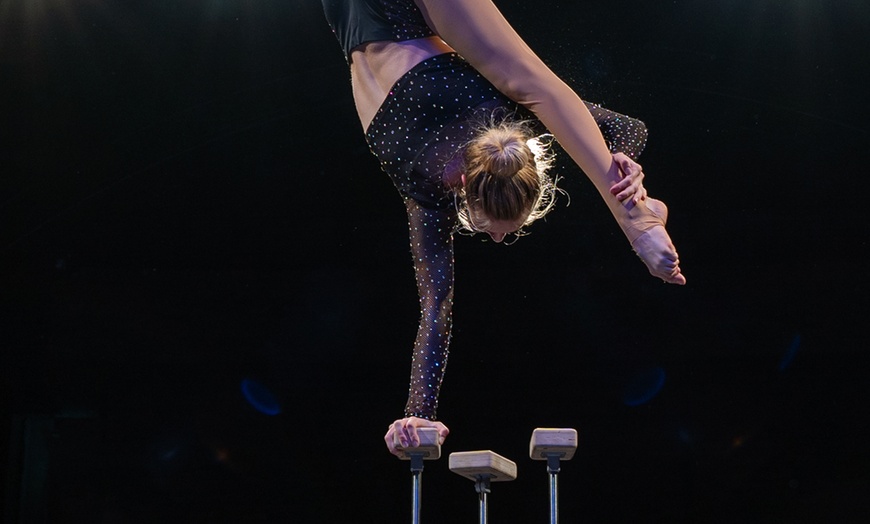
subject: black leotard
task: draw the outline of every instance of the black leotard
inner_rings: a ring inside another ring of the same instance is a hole
[[[472,137],[475,108],[493,105],[519,111],[518,106],[506,98],[455,53],[434,56],[417,65],[396,82],[366,132],[367,143],[403,197],[408,212],[411,247],[421,307],[421,319],[414,347],[409,397],[404,415],[433,419],[436,412],[439,390],[447,361],[450,334],[453,287],[453,232],[457,225],[453,197],[443,183],[444,167]]]
[[[352,49],[364,43],[374,41],[403,41],[435,35],[426,23],[419,9],[413,1],[403,0],[321,0],[327,20],[339,41],[345,54],[349,58]]]
[[[366,132],[366,141],[403,198],[408,214],[411,249],[421,307],[421,317],[413,352],[409,395],[404,415],[435,420],[439,392],[447,362],[450,335],[453,292],[453,234],[457,223],[453,197],[443,182],[444,167],[469,140],[475,127],[468,124],[480,118],[476,111],[495,107],[524,119],[533,119],[532,115],[502,94],[457,54],[449,53],[433,57],[417,65],[396,82]],[[637,158],[646,143],[646,128],[642,122],[588,103],[588,108],[598,124],[611,151]],[[357,28],[342,28],[332,25],[346,52],[371,36],[348,36],[381,34]],[[344,22],[362,19],[348,14],[341,16],[340,10],[356,3],[345,0],[323,0],[330,24],[339,18]],[[364,0],[366,6],[390,4],[416,10],[416,6],[411,0]],[[430,35],[412,26],[409,32],[376,38],[383,40],[406,40],[409,34]]]
[[[453,290],[453,233],[456,226],[456,214],[452,195],[443,183],[444,167],[471,138],[476,122],[485,117],[478,114],[494,106],[523,119],[534,118],[531,114],[504,96],[457,54],[451,53],[433,57],[419,64],[397,81],[375,116],[366,133],[367,143],[403,197],[408,212],[411,247],[421,307],[421,318],[414,347],[409,395],[404,415],[435,419],[439,391],[447,362],[450,333]],[[641,121],[587,103],[613,153],[620,151],[636,159],[646,143],[646,129]]]

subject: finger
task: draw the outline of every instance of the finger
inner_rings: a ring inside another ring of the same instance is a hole
[[[407,424],[407,438],[410,446],[415,447],[419,446],[420,442],[419,437],[417,431],[416,425],[412,424]]]
[[[614,160],[620,168],[621,169],[625,166],[628,159],[628,157],[622,153],[621,152],[617,152],[612,155]]]
[[[396,448],[403,448],[408,446],[408,439],[404,420],[399,420],[394,423],[395,430],[394,437],[394,444]]]
[[[611,186],[610,190],[611,194],[616,195],[618,194],[628,187],[629,187],[632,181],[630,178],[624,178],[618,182],[612,186]]]
[[[440,422],[436,423],[436,428],[438,431],[440,439],[440,444],[442,444],[449,434],[449,430],[446,425]]]
[[[637,193],[639,183],[634,183],[617,195],[617,198],[620,202],[633,197],[636,204],[637,202]]]
[[[634,195],[634,199],[635,204],[637,204],[641,201],[646,199],[646,190],[641,183],[637,189],[637,190]]]
[[[635,162],[625,155],[621,153],[614,154],[614,159],[619,167],[620,171],[626,175],[635,175],[642,171],[642,166]]]
[[[617,196],[618,200],[622,201],[631,197],[634,197],[634,203],[637,204],[640,198],[640,194],[643,190],[642,182],[643,174],[640,174],[632,180],[631,184],[623,191]]]
[[[612,194],[614,190],[620,190],[620,192],[616,195],[618,200],[621,201],[637,195],[642,188],[642,174],[631,178],[626,178],[624,181],[620,182],[620,188],[615,184],[611,190]]]
[[[397,448],[396,443],[396,433],[394,427],[390,427],[386,434],[384,438],[386,445],[390,453],[399,457],[400,453]]]
[[[642,172],[641,166],[633,161],[628,160],[620,166],[621,171],[623,172],[626,177],[631,177],[636,176]]]

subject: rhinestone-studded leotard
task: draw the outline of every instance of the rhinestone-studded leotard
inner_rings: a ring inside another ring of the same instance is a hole
[[[414,346],[409,394],[404,415],[435,419],[439,391],[447,362],[451,323],[454,260],[452,235],[457,223],[453,197],[443,183],[444,167],[470,138],[475,126],[468,124],[479,117],[480,108],[499,108],[524,119],[533,118],[531,114],[505,97],[458,55],[452,53],[435,56],[420,63],[396,82],[366,132],[367,143],[403,197],[408,214],[411,248],[421,306],[421,318]],[[621,151],[634,158],[640,154],[646,141],[646,129],[642,122],[591,104],[587,104],[612,151]]]

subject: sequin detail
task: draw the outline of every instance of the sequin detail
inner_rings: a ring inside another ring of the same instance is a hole
[[[396,82],[366,132],[366,139],[371,149],[403,198],[408,212],[410,244],[421,307],[420,322],[413,349],[408,399],[404,415],[435,420],[440,389],[446,369],[451,332],[454,273],[453,233],[457,220],[452,198],[442,182],[445,165],[471,137],[474,126],[467,125],[480,106],[503,108],[525,119],[534,117],[505,97],[458,55],[451,53],[433,57],[417,65]],[[611,151],[622,151],[634,159],[640,154],[646,141],[646,128],[642,122],[591,104],[587,104],[600,128]]]
[[[637,160],[646,145],[648,130],[643,122],[634,118],[611,111],[596,104],[585,103],[600,129],[609,149],[612,153],[621,152],[633,159]]]
[[[386,19],[390,21],[393,33],[393,37],[395,41],[402,41],[431,36],[434,34],[426,23],[419,9],[415,3],[410,1],[382,0],[378,0],[385,14]]]
[[[370,148],[380,162],[382,168],[391,178],[395,186],[403,196],[412,198],[424,206],[435,209],[446,209],[452,205],[452,199],[448,198],[442,180],[445,155],[433,154],[433,148],[447,151],[447,157],[469,139],[469,129],[461,125],[448,127],[477,107],[488,102],[497,101],[505,105],[514,104],[507,99],[465,61],[453,52],[427,59],[416,66],[397,81],[367,129],[366,138]],[[452,152],[444,148],[444,143],[454,143]]]
[[[453,232],[456,227],[456,215],[451,197],[443,182],[444,166],[469,139],[472,131],[466,123],[476,107],[495,101],[504,106],[514,105],[454,52],[433,57],[417,65],[396,82],[366,132],[366,139],[371,149],[403,198],[408,212],[410,243],[420,301],[421,315],[411,363],[411,378],[405,415],[435,419],[440,388],[446,367],[452,320],[453,280]]]

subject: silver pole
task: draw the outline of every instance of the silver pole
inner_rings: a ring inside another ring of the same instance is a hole
[[[423,455],[420,453],[408,453],[411,461],[410,467],[412,474],[412,524],[420,524],[421,494],[421,490],[423,466]]]
[[[488,508],[487,493],[484,491],[479,494],[479,520],[480,524],[487,524]]]
[[[562,454],[548,454],[547,457],[548,465],[547,469],[549,474],[550,494],[550,524],[558,524],[558,480],[557,476],[560,470],[560,461]]]
[[[474,488],[479,494],[479,524],[487,524],[488,512],[488,495],[490,491],[490,480],[489,476],[479,476]]]
[[[418,471],[413,472],[412,503],[412,524],[420,524],[421,491],[422,472]]]
[[[557,473],[550,473],[550,524],[558,524],[558,496]]]

